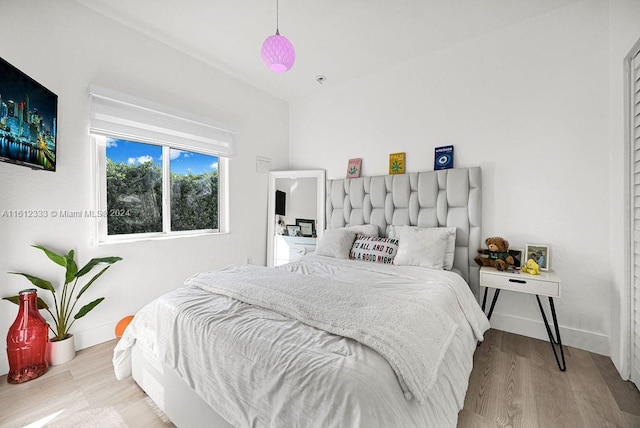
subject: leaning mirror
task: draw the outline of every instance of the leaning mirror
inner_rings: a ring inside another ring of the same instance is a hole
[[[307,253],[315,250],[317,239],[323,234],[325,223],[325,170],[299,170],[297,171],[270,171],[269,178],[267,266],[271,267],[290,262],[295,260]]]

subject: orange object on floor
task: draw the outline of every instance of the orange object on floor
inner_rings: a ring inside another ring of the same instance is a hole
[[[117,338],[121,338],[126,328],[132,320],[134,317],[133,315],[129,315],[120,320],[117,324],[115,328],[115,334]]]

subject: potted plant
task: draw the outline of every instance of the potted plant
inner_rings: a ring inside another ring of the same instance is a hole
[[[41,289],[51,292],[53,300],[53,311],[44,299],[38,298],[38,309],[45,309],[54,321],[55,328],[48,326],[55,336],[50,338],[49,361],[51,365],[62,364],[72,359],[75,355],[75,342],[73,336],[69,332],[75,321],[83,317],[103,301],[104,297],[97,298],[74,311],[79,300],[82,296],[105,271],[122,258],[116,257],[93,258],[83,267],[79,270],[74,258],[74,250],[70,250],[66,255],[60,255],[40,245],[33,245],[33,247],[42,250],[51,261],[65,268],[65,275],[64,284],[58,295],[52,282],[26,273],[14,272],[9,272],[10,274],[21,275],[28,279],[32,284]],[[79,279],[90,272],[98,265],[106,265],[80,288]],[[19,304],[19,296],[4,297],[3,299]]]

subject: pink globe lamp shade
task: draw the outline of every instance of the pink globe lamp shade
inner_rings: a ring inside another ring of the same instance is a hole
[[[264,42],[261,49],[263,62],[265,63],[270,70],[279,73],[283,73],[289,70],[293,67],[295,60],[295,50],[291,42],[285,37],[276,32],[276,34],[268,37]]]

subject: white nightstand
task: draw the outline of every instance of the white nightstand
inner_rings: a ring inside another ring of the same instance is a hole
[[[307,237],[296,237],[292,236],[276,235],[275,240],[275,261],[274,266],[278,266],[284,264],[295,261],[310,252],[315,251],[317,238]]]
[[[542,271],[540,275],[502,271],[489,267],[482,267],[480,270],[480,286],[485,287],[485,291],[482,304],[483,312],[485,309],[488,289],[494,287],[495,291],[487,317],[490,319],[499,295],[502,289],[535,295],[538,303],[542,318],[544,322],[552,349],[559,368],[562,372],[566,370],[566,365],[553,298],[561,296],[561,280],[555,272],[551,271]],[[540,296],[547,296],[548,298],[555,330],[555,338],[552,332],[544,309],[540,300]],[[558,357],[558,352],[556,348],[559,348],[561,358]]]

